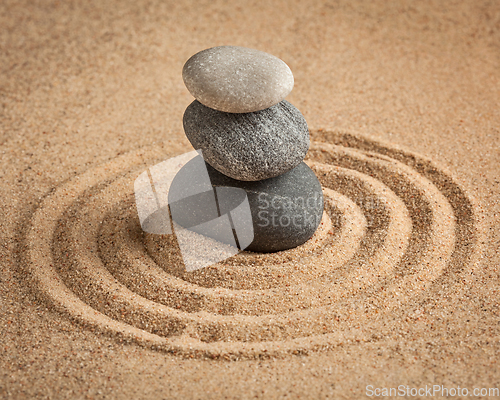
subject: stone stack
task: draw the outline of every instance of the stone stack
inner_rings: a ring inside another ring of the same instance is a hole
[[[307,124],[300,111],[283,99],[292,91],[294,79],[289,67],[279,58],[263,52],[242,47],[222,46],[201,51],[190,58],[185,64],[182,74],[186,86],[196,100],[187,107],[183,120],[185,133],[194,148],[201,151],[207,167],[211,183],[215,187],[236,187],[246,191],[252,216],[254,235],[253,242],[245,249],[258,252],[270,252],[288,249],[302,244],[312,236],[320,223],[323,211],[323,199],[321,186],[314,173],[303,161],[309,147],[309,133]]]

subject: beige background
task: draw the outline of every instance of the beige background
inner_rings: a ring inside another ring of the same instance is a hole
[[[221,1],[1,1],[0,6],[0,259],[0,398],[136,398],[363,398],[366,384],[376,387],[404,385],[415,387],[438,384],[450,387],[500,387],[499,303],[500,191],[500,3],[496,1]],[[205,48],[227,44],[244,46],[266,51],[283,59],[295,73],[295,88],[287,99],[302,111],[311,129],[346,129],[393,143],[432,158],[451,171],[460,183],[480,200],[487,222],[487,249],[481,264],[463,290],[447,299],[441,317],[403,323],[398,333],[374,342],[346,344],[329,352],[275,360],[230,362],[181,359],[121,342],[72,324],[32,296],[22,266],[20,237],[26,222],[43,195],[67,179],[127,151],[159,141],[169,140],[187,142],[182,132],[182,113],[192,98],[182,83],[181,68],[191,55]]]

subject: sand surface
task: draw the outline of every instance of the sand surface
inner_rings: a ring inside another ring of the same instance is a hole
[[[493,1],[281,1],[227,2],[95,1],[77,2],[4,0],[0,5],[0,399],[126,399],[365,398],[367,386],[421,388],[438,384],[450,388],[500,388],[500,287],[500,161],[500,3]],[[146,235],[141,231],[134,202],[133,180],[149,166],[192,149],[182,131],[182,114],[192,99],[181,79],[182,64],[193,54],[205,48],[228,44],[260,49],[282,58],[294,72],[296,86],[287,99],[303,113],[310,127],[312,143],[306,160],[324,185],[325,213],[316,235],[303,246],[278,254],[241,254],[216,265],[191,273],[182,271],[177,243],[170,236]]]

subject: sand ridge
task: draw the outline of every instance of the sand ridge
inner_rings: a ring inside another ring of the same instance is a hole
[[[158,150],[141,149],[72,179],[46,197],[34,215],[26,236],[28,269],[41,295],[59,310],[85,325],[175,354],[236,359],[325,350],[345,341],[366,339],[371,314],[375,330],[384,314],[403,313],[407,297],[422,302],[439,287],[447,270],[453,271],[452,286],[479,260],[483,228],[473,199],[456,184],[453,179],[425,158],[347,133],[312,131],[313,142],[307,160],[323,183],[327,205],[322,228],[306,245],[285,252],[261,256],[244,252],[228,260],[195,272],[172,275],[168,269],[182,270],[179,250],[172,238],[142,234],[133,202],[132,182]],[[365,333],[347,328],[356,315],[364,315]],[[162,262],[155,262],[158,247],[162,249]],[[284,261],[267,264],[266,257]],[[459,219],[453,208],[461,209]],[[163,150],[175,154],[167,145]],[[144,242],[156,240],[156,246]]]

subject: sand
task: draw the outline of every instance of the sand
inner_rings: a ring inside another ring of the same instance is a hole
[[[374,388],[422,388],[437,385],[450,389],[500,388],[499,341],[500,150],[500,6],[493,2],[362,2],[181,2],[39,2],[5,1],[0,4],[0,144],[1,162],[0,397],[18,399],[312,398],[362,398]],[[226,44],[256,48],[283,58],[295,75],[295,87],[287,99],[303,113],[310,127],[311,147],[306,160],[323,184],[326,208],[316,235],[303,246],[276,254],[243,253],[196,272],[184,272],[175,237],[142,233],[134,203],[133,181],[147,167],[192,149],[182,131],[182,114],[192,98],[182,82],[181,67],[191,55],[205,48]]]

